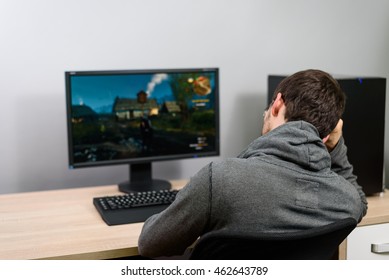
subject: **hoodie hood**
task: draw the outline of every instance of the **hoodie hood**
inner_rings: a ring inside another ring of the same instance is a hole
[[[331,158],[316,128],[308,122],[302,121],[290,121],[274,129],[253,141],[238,157],[241,158],[246,158],[262,156],[273,156],[279,158],[280,160],[289,162],[300,166],[307,170],[318,171],[325,169],[329,169],[331,166]]]

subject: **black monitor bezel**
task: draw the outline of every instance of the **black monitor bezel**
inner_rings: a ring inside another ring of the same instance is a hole
[[[87,167],[91,167],[115,165],[150,163],[160,161],[164,161],[195,158],[218,156],[220,155],[220,129],[219,114],[220,110],[219,97],[219,89],[220,85],[219,76],[219,68],[215,67],[210,68],[186,68],[182,69],[178,68],[174,69],[144,69],[138,70],[134,69],[130,70],[102,70],[80,71],[65,71],[66,110],[67,136],[68,159],[69,169],[73,169]],[[196,152],[184,154],[165,155],[146,157],[131,158],[125,159],[79,163],[75,163],[73,156],[74,155],[71,118],[72,109],[71,82],[71,77],[77,75],[89,76],[92,75],[119,75],[138,74],[179,73],[189,73],[192,72],[211,72],[215,73],[215,91],[214,95],[215,109],[215,150],[210,152]]]

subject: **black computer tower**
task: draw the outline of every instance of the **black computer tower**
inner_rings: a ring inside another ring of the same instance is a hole
[[[343,77],[335,77],[346,95],[346,107],[342,119],[344,120],[343,133],[346,145],[348,149],[348,157],[350,162],[354,168],[354,174],[358,176],[358,182],[363,188],[366,195],[371,195],[382,192],[384,185],[384,145],[385,123],[385,108],[386,78],[365,77],[345,78]],[[279,75],[270,75],[268,78],[268,100],[269,104],[277,86],[285,76]]]

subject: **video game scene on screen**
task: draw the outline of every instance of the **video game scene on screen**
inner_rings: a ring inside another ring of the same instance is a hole
[[[212,72],[200,73],[149,73],[134,75],[78,76],[72,77],[72,94],[71,119],[73,135],[73,157],[75,163],[83,163],[125,159],[136,157],[158,156],[191,153],[198,151],[204,152],[215,150],[215,113],[214,103],[215,76]]]

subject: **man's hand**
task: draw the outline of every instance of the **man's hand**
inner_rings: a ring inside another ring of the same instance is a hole
[[[329,152],[331,152],[336,146],[338,142],[342,135],[343,121],[344,120],[340,119],[337,124],[335,128],[330,134],[328,139],[325,143],[326,146]]]

